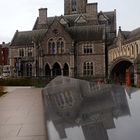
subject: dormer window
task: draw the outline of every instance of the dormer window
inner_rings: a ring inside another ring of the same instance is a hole
[[[76,0],[71,0],[71,4],[72,12],[76,12],[77,10],[77,5],[76,7],[77,3],[76,5]]]

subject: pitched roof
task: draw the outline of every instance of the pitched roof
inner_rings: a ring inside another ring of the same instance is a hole
[[[95,26],[91,25],[89,26],[74,26],[67,29],[70,34],[72,38],[78,41],[96,41],[103,40],[104,38],[104,26],[98,26],[100,25]]]
[[[16,31],[16,32],[11,42],[11,46],[21,45],[30,44],[34,42],[32,41],[41,41],[45,35],[47,31],[46,29],[39,29],[41,30],[26,31],[20,31],[22,32]]]
[[[137,28],[131,31],[131,32],[128,37],[130,39],[131,38],[140,37],[140,27],[138,28]]]
[[[129,31],[121,31],[122,34],[125,39],[127,39],[131,32]]]
[[[53,22],[54,18],[56,18],[60,21],[63,17],[68,23],[68,24],[70,27],[75,25],[75,23],[76,19],[77,19],[82,16],[84,17],[87,22],[86,25],[89,23],[90,25],[92,20],[92,26],[93,24],[96,25],[98,24],[98,19],[95,23],[95,19],[91,18],[89,14],[85,13],[84,14],[80,14],[64,15],[52,17],[48,17],[47,19],[47,23],[42,25],[40,24],[38,24],[39,18],[38,16],[36,20],[36,21],[33,27],[33,30],[38,29],[47,29],[52,22]],[[102,12],[98,13],[98,16],[102,13],[107,20],[108,20],[110,25],[112,25],[112,28],[113,30],[116,29],[116,25],[115,27],[116,21],[116,11],[114,10],[115,11],[106,12]]]

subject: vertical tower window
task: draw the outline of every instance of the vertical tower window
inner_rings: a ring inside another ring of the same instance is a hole
[[[77,5],[76,0],[71,0],[71,4],[72,12],[73,12],[77,11],[77,7],[76,9],[77,6],[75,5]]]

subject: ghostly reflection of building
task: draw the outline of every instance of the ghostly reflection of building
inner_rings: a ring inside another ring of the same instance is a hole
[[[123,87],[116,87],[116,85],[96,85],[92,83],[86,81],[63,77],[60,76],[53,80],[43,91],[45,99],[47,102],[46,107],[47,105],[48,111],[47,113],[49,116],[48,120],[52,120],[56,129],[58,131],[60,138],[65,138],[67,137],[65,131],[66,128],[77,126],[77,125],[82,127],[83,133],[85,137],[85,140],[93,140],[93,138],[96,140],[108,140],[107,129],[115,128],[115,126],[113,118],[117,118],[122,116],[129,115],[130,113],[127,101],[126,95],[124,91]]]

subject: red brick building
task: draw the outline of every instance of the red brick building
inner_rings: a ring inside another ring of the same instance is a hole
[[[0,65],[8,65],[8,61],[9,51],[9,44],[5,44],[4,41],[1,45],[0,43]]]

